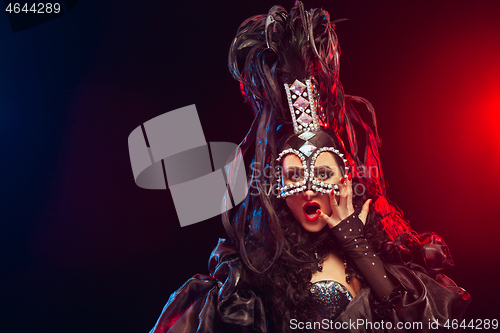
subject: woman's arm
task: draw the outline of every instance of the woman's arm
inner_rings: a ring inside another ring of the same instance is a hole
[[[365,279],[372,290],[380,301],[387,301],[392,292],[397,285],[392,282],[387,273],[383,263],[364,236],[363,232],[364,224],[357,214],[353,213],[339,223],[330,230],[342,248],[345,255],[349,256]]]
[[[352,200],[352,180],[349,174],[348,180],[340,180],[344,185],[340,193],[340,198],[338,203],[333,191],[330,195],[330,204],[332,211],[331,217],[320,211],[320,217],[330,226],[332,233],[342,248],[345,254],[351,258],[360,272],[364,277],[375,294],[380,301],[387,301],[392,292],[397,285],[392,282],[385,269],[383,262],[377,255],[365,237],[363,231],[365,221],[370,207],[371,199],[365,202],[359,215],[354,212]]]

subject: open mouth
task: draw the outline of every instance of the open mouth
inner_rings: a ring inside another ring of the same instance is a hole
[[[318,203],[314,202],[306,202],[303,206],[303,208],[304,214],[307,220],[311,222],[316,221],[319,216],[319,214],[317,212],[318,209],[320,209],[320,205]]]

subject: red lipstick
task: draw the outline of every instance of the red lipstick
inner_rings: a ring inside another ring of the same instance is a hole
[[[308,221],[313,222],[317,220],[319,216],[320,215],[316,212],[320,209],[320,205],[316,202],[305,202],[303,206],[303,211],[305,216]]]

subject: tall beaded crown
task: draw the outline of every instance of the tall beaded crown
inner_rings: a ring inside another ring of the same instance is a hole
[[[284,85],[287,97],[289,109],[292,118],[294,133],[305,142],[297,149],[307,157],[309,157],[317,148],[314,144],[308,141],[316,135],[314,132],[318,131],[321,127],[325,127],[321,121],[318,112],[318,94],[315,86],[312,82],[312,78],[308,78],[303,82],[297,79],[290,85],[286,83]]]
[[[306,79],[304,83],[296,79],[293,84],[289,85],[285,83],[285,87],[288,103],[292,118],[294,131],[296,135],[304,132],[318,130],[320,124],[317,112],[317,105],[318,105],[316,97],[317,93],[315,86],[312,84],[311,79]]]

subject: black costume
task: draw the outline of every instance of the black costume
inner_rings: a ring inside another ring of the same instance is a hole
[[[357,294],[332,324],[327,317],[328,325],[318,326],[322,328],[332,328],[340,331],[381,332],[376,330],[384,323],[387,332],[396,329],[397,323],[421,323],[422,327],[414,326],[408,329],[395,330],[403,332],[419,331],[435,333],[437,326],[429,326],[436,322],[443,331],[449,331],[443,326],[448,319],[460,319],[470,299],[470,295],[439,271],[454,264],[445,242],[436,234],[427,233],[418,236],[403,234],[397,241],[387,244],[382,255],[390,259],[383,264],[391,277],[400,284],[385,304],[377,300],[376,293],[367,285]],[[157,323],[150,333],[177,332],[267,332],[265,311],[262,300],[251,290],[245,280],[245,269],[236,249],[228,245],[226,241],[221,239],[212,253],[209,264],[211,275],[197,275],[190,279],[178,290],[172,294]],[[351,233],[346,222],[349,218],[337,225],[344,230],[336,236],[341,238]],[[364,237],[359,234],[348,236],[345,240],[352,240],[355,236],[361,244]],[[350,219],[351,226],[363,227],[359,219]],[[363,258],[366,248],[359,248],[359,253]],[[312,323],[319,318],[311,318]]]

